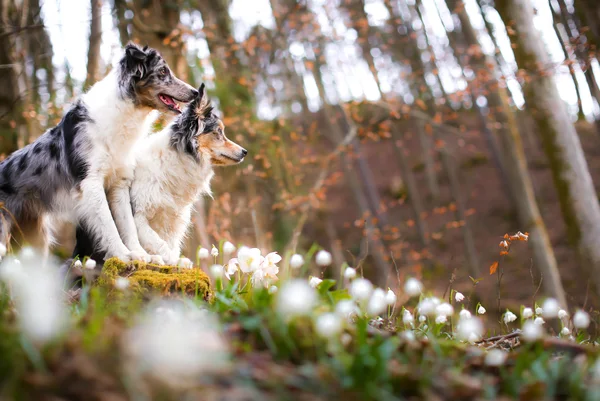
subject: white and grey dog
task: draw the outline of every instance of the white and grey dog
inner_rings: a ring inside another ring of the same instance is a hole
[[[180,256],[181,244],[190,223],[192,209],[199,196],[211,194],[210,182],[214,174],[212,166],[223,166],[241,163],[247,154],[246,150],[226,137],[224,124],[215,114],[209,100],[205,94],[205,87],[202,83],[196,97],[172,124],[136,147],[136,166],[130,194],[134,218],[141,245],[147,252],[161,256],[166,264],[176,264]]]
[[[131,184],[130,196],[134,219],[141,245],[147,252],[162,257],[154,259],[156,263],[176,264],[179,260],[182,242],[189,227],[193,205],[200,195],[211,195],[210,182],[214,174],[212,166],[239,164],[247,154],[246,150],[226,137],[222,121],[216,116],[206,95],[203,83],[197,95],[181,114],[165,129],[137,145],[134,150],[136,157],[134,178]],[[84,235],[78,235],[76,248],[89,251],[93,243],[92,239]],[[105,256],[97,252],[90,257],[100,261]],[[90,256],[84,250],[79,256]]]
[[[117,67],[76,101],[57,126],[47,131],[33,143],[15,152],[0,164],[0,201],[3,205],[0,226],[0,241],[7,245],[11,236],[23,235],[20,240],[40,249],[46,254],[52,238],[50,224],[51,218],[61,213],[74,212],[79,225],[78,231],[84,230],[107,257],[116,256],[126,261],[134,259],[150,259],[138,242],[130,204],[129,189],[134,165],[133,146],[149,132],[152,110],[157,110],[180,114],[176,101],[189,102],[198,94],[196,90],[174,76],[157,51],[128,44]],[[119,232],[124,234],[122,240]]]

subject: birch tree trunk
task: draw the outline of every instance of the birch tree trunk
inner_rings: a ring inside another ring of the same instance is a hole
[[[589,276],[600,291],[600,205],[578,136],[571,122],[564,103],[561,99],[551,73],[543,68],[550,65],[549,56],[544,47],[540,33],[533,24],[534,8],[529,0],[497,0],[496,6],[506,25],[511,26],[515,33],[511,38],[515,46],[514,52],[518,65],[528,73],[529,80],[523,87],[527,106],[531,112],[540,134],[545,152],[549,160],[562,212],[567,228],[567,233],[571,242],[577,246],[585,260],[583,265],[588,267]]]

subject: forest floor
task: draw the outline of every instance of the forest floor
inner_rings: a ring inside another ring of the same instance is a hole
[[[213,279],[213,293],[183,296],[179,291],[191,288],[184,277],[198,276],[202,286],[206,275],[197,269],[168,269],[173,278],[168,287],[150,292],[137,286],[145,266],[104,270],[99,282],[65,293],[58,299],[48,298],[47,282],[51,274],[25,262],[21,266],[1,269],[0,302],[0,400],[60,401],[65,400],[121,401],[128,400],[218,400],[241,401],[284,400],[422,400],[426,401],[465,400],[577,400],[594,401],[600,398],[600,362],[594,341],[575,316],[562,318],[544,302],[544,311],[528,318],[516,308],[522,319],[507,319],[501,330],[485,328],[480,324],[483,311],[452,292],[445,301],[436,298],[424,287],[406,282],[403,292],[378,306],[374,300],[386,291],[369,287],[360,277],[337,285],[329,279],[311,285],[304,275],[315,254],[306,254],[304,267],[289,270],[283,260],[276,290],[250,285],[251,275],[236,273],[231,280]],[[543,315],[547,322],[541,325],[533,322]],[[426,304],[436,305],[434,313],[426,311]],[[46,312],[62,321],[47,319]]]
[[[477,295],[483,304],[488,305],[496,302],[496,278],[488,276],[489,265],[498,260],[499,250],[498,245],[505,233],[513,233],[526,230],[520,226],[496,167],[475,120],[467,116],[460,119],[465,123],[463,138],[451,138],[452,154],[459,168],[459,177],[469,213],[468,223],[471,228],[479,260],[481,274],[477,278],[482,278],[477,287]],[[404,134],[404,146],[424,203],[425,220],[432,235],[428,253],[432,263],[428,264],[417,258],[413,260],[408,256],[409,266],[400,266],[400,275],[420,273],[428,284],[443,293],[454,274],[453,287],[461,291],[470,292],[473,286],[466,267],[465,249],[461,229],[451,224],[457,219],[449,207],[452,202],[448,181],[438,157],[436,164],[441,195],[437,202],[431,198],[424,171],[421,148],[413,126],[408,126]],[[567,243],[565,228],[549,166],[533,128],[524,128],[523,142],[536,197],[554,249],[568,301],[577,306],[587,305],[600,306],[600,300],[592,296],[574,249]],[[387,141],[364,140],[362,144],[363,154],[372,170],[374,183],[387,209],[387,218],[394,225],[400,224],[408,249],[422,249],[414,228],[407,227],[406,222],[415,220],[408,202],[399,205],[390,183],[401,181],[394,151]],[[532,303],[540,281],[540,275],[533,265],[530,250],[526,245],[512,248],[504,263],[506,271],[501,297],[504,306],[513,307],[523,303]],[[355,228],[354,220],[348,222],[348,216],[359,217],[346,184],[342,182],[328,192],[328,209],[336,227],[345,227],[337,232],[342,244],[359,244],[362,230]],[[581,120],[576,125],[596,188],[600,193],[600,149],[597,132],[592,124]]]

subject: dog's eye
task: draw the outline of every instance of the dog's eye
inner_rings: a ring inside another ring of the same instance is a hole
[[[162,76],[166,76],[168,71],[166,67],[162,67],[159,71],[159,75]]]

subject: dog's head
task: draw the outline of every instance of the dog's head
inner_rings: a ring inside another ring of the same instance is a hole
[[[165,112],[180,114],[181,110],[177,102],[189,102],[196,97],[197,91],[191,86],[174,76],[168,65],[158,52],[154,49],[146,47],[142,48],[130,42],[125,48],[125,53],[120,62],[120,79],[119,83],[125,95],[131,99],[137,105],[145,106]]]
[[[225,126],[213,111],[213,107],[205,93],[205,85],[201,84],[197,95],[172,125],[171,142],[178,150],[189,154],[197,160],[209,160],[212,165],[232,165],[242,162],[248,151],[225,136]]]

